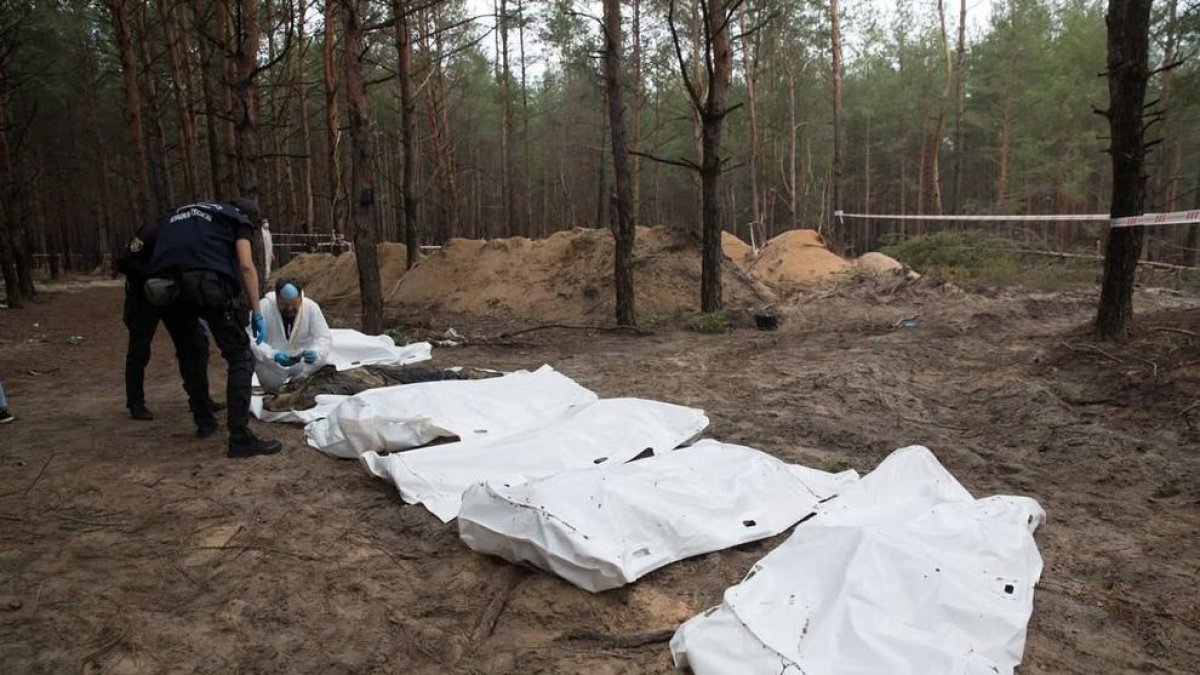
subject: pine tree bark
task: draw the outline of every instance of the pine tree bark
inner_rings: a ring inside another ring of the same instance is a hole
[[[636,323],[634,282],[632,264],[635,235],[632,176],[624,116],[624,107],[622,87],[622,37],[620,0],[604,0],[605,52],[604,67],[613,158],[615,193],[615,228],[613,232],[615,240],[614,267],[615,317],[619,325],[632,326]]]
[[[744,5],[741,10],[741,21],[743,61],[749,122],[747,156],[751,197],[752,215],[754,223],[761,223],[762,213],[758,185],[758,123],[756,90],[758,62],[758,40],[749,34],[748,25],[749,5]]]
[[[507,0],[500,0],[496,19],[500,44],[498,54],[501,63],[500,82],[501,110],[501,175],[502,200],[504,212],[503,217],[505,236],[511,237],[517,235],[517,219],[515,189],[515,178],[513,164],[513,133],[511,79],[508,44],[509,22],[507,12]]]
[[[935,214],[943,213],[940,167],[940,153],[945,126],[945,110],[950,91],[953,74],[952,61],[945,21],[944,0],[938,0],[939,27],[942,52],[945,58],[945,66],[942,86],[937,100],[932,129],[928,141],[928,159],[929,163],[928,184],[929,193],[928,204]]]
[[[236,136],[235,152],[237,169],[237,191],[239,196],[259,202],[261,198],[259,180],[259,141],[258,137],[255,80],[257,73],[260,38],[256,0],[239,0],[236,42],[236,79],[233,86],[236,103],[233,117]],[[256,236],[251,239],[259,278],[265,284],[267,279],[265,253],[261,237]]]
[[[846,243],[842,232],[840,232],[835,212],[842,209],[843,158],[842,101],[842,54],[838,0],[830,0],[831,50],[833,124],[833,144],[832,177],[830,193],[830,209],[827,239],[831,245],[844,250]]]
[[[960,0],[960,10],[958,26],[958,34],[956,54],[957,58],[955,74],[955,95],[956,101],[953,180],[953,192],[951,204],[952,213],[960,214],[963,182],[963,166],[965,155],[965,149],[963,144],[965,109],[965,61],[966,57],[965,38],[965,26],[967,14],[966,0]]]
[[[392,0],[394,37],[397,53],[397,76],[401,121],[402,169],[402,191],[404,239],[406,247],[406,267],[410,268],[417,263],[419,254],[417,199],[414,183],[417,170],[415,149],[416,137],[416,107],[413,95],[411,78],[412,40],[405,0]]]
[[[148,162],[141,108],[141,94],[137,74],[137,67],[130,34],[127,0],[105,0],[112,18],[122,72],[125,119],[130,131],[130,152],[134,166],[134,174],[132,178],[133,198],[138,211],[133,217],[140,223],[150,218],[154,210],[150,199]]]
[[[996,210],[1004,213],[1008,189],[1012,119],[1012,99],[1010,94],[1006,91],[1003,96],[1001,107],[1000,136],[999,140],[996,200]]]
[[[150,36],[146,24],[147,6],[141,2],[133,15],[137,29],[137,45],[142,67],[141,72],[144,79],[145,101],[149,115],[149,128],[153,151],[150,156],[150,171],[153,200],[156,209],[155,214],[162,213],[175,204],[175,193],[165,129],[162,122],[162,115],[156,77],[149,49]]]
[[[364,72],[365,65],[362,60],[365,56],[361,0],[339,0],[343,11],[343,53],[345,77],[345,96],[351,143],[351,164],[353,235],[359,275],[362,331],[371,334],[383,333],[383,305],[377,255],[377,238],[374,225],[375,207],[374,158]]]
[[[335,46],[336,42],[335,33],[331,28],[336,25],[336,13],[337,3],[350,0],[326,0],[324,15],[323,58],[323,79],[325,99],[325,122],[327,138],[327,155],[328,163],[327,172],[330,225],[333,231],[345,232],[345,217],[341,206],[345,201],[344,189],[340,159],[340,135],[337,93],[338,89]]]
[[[213,75],[215,66],[213,48],[208,39],[202,36],[197,40],[200,59],[201,84],[204,100],[205,129],[211,193],[211,197],[218,198],[228,194],[224,179],[226,174],[220,139],[219,127],[224,125],[218,119],[218,85]],[[202,0],[194,0],[192,5],[194,21],[198,31],[209,31],[209,23],[205,18],[204,13],[207,3]]]
[[[237,81],[237,49],[229,46],[238,39],[231,32],[231,16],[229,0],[213,0],[214,16],[216,20],[218,49],[215,53],[216,58],[214,62],[219,76],[217,80],[219,98],[222,108],[218,121],[218,127],[221,133],[221,152],[224,157],[225,174],[222,179],[226,194],[238,193],[239,171],[237,156],[236,102],[234,89]],[[241,0],[233,0],[236,6]]]
[[[636,148],[640,147],[642,132],[641,118],[645,95],[643,79],[641,17],[641,0],[631,0],[632,42],[631,60],[633,85],[633,106],[631,147]],[[632,185],[633,219],[635,223],[642,221],[641,198],[641,158],[635,155],[631,157],[632,167]]]
[[[446,104],[446,93],[445,76],[442,62],[443,40],[441,31],[436,29],[439,9],[435,6],[428,13],[429,22],[426,27],[423,47],[431,57],[431,81],[427,88],[426,104],[432,150],[435,178],[439,186],[438,206],[440,229],[438,243],[445,243],[458,234],[461,198],[455,175],[453,157],[451,151],[448,108]],[[544,169],[543,176],[549,176],[548,170]],[[431,46],[429,35],[434,34]]]
[[[195,121],[191,114],[189,103],[190,94],[187,80],[185,76],[173,15],[175,0],[156,0],[157,9],[166,44],[170,67],[172,90],[175,106],[183,168],[185,200],[194,202],[198,197],[198,180],[194,144],[196,136],[195,131]]]
[[[295,75],[299,112],[299,125],[301,132],[302,150],[303,154],[301,175],[303,207],[303,229],[305,233],[311,235],[315,233],[315,204],[313,170],[313,150],[311,129],[308,117],[308,93],[306,63],[307,63],[308,41],[306,34],[307,0],[299,0],[293,29],[297,37],[298,50]]]
[[[1113,191],[1110,214],[1114,218],[1142,215],[1145,201],[1145,179],[1144,105],[1149,72],[1148,61],[1150,0],[1110,0],[1107,15],[1107,74],[1110,104],[1106,114],[1109,121],[1111,141],[1110,151],[1113,176]],[[1133,314],[1132,297],[1136,279],[1136,271],[1144,240],[1144,227],[1109,229],[1100,299],[1094,334],[1097,340],[1123,340],[1127,338]]]
[[[10,125],[7,110],[7,99],[6,78],[0,78],[0,274],[3,278],[7,303],[10,308],[23,308],[27,298],[18,272],[19,246],[19,232],[16,206],[17,194],[17,182],[13,160],[9,149],[8,132]]]

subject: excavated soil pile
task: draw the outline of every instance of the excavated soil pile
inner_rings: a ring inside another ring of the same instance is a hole
[[[724,230],[722,233],[722,246],[724,254],[742,270],[747,271],[754,259],[753,248],[735,235]]]
[[[819,234],[815,230],[799,229],[786,231],[767,242],[749,268],[749,272],[752,277],[784,293],[789,293],[816,282],[824,281],[851,271],[852,264],[829,250],[822,241]]]
[[[299,254],[272,276],[272,281],[285,277],[294,278],[304,284],[306,294],[319,302],[358,296],[359,283],[356,257],[354,253],[346,253],[336,256],[326,253]],[[402,244],[388,242],[377,245],[382,290],[385,295],[394,290],[405,272],[406,256],[406,247]]]
[[[385,297],[388,303],[435,308],[448,311],[485,315],[495,314],[546,321],[564,321],[605,318],[613,314],[613,239],[607,230],[575,228],[537,241],[521,238],[482,240],[457,239],[412,269],[393,292]],[[638,229],[633,262],[638,316],[668,317],[694,311],[699,302],[701,264],[699,239],[690,233],[659,227]],[[774,301],[773,293],[730,263],[723,270],[724,303],[730,308],[754,308]]]

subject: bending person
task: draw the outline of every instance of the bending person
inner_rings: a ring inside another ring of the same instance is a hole
[[[203,202],[182,206],[167,214],[160,223],[151,266],[151,280],[147,282],[147,297],[154,303],[168,308],[163,311],[175,321],[194,323],[203,318],[227,365],[228,456],[234,458],[277,453],[283,447],[279,441],[258,439],[249,428],[251,388],[255,360],[246,328],[250,324],[256,341],[261,342],[266,332],[259,304],[259,283],[252,253],[251,241],[261,221],[256,202],[240,198],[230,203]],[[151,297],[152,282],[170,280],[178,297],[173,299]],[[206,407],[207,417],[197,420],[197,436],[207,437],[217,429],[215,418]],[[197,365],[201,358],[190,345],[175,343],[190,367]],[[207,390],[207,382],[200,383],[198,374],[189,372],[191,383],[184,382],[189,392]]]
[[[266,340],[261,344],[255,345],[256,373],[263,389],[271,394],[277,392],[289,381],[303,379],[327,363],[332,343],[331,332],[318,303],[304,296],[301,284],[293,279],[281,279],[276,285],[276,290],[262,299],[260,305],[266,324]]]

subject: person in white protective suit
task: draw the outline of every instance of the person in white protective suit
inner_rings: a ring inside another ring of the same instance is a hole
[[[277,282],[275,292],[267,294],[260,303],[266,326],[266,338],[263,343],[255,346],[256,372],[260,385],[269,393],[277,392],[289,381],[302,379],[326,364],[329,357],[332,341],[331,332],[318,303],[304,296],[300,282],[292,279],[282,279]]]

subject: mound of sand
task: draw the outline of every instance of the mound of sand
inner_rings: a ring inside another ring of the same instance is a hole
[[[326,253],[299,254],[272,275],[272,282],[280,278],[288,277],[296,279],[304,285],[306,295],[320,302],[357,296],[359,283],[356,257],[354,253],[346,253],[336,256]],[[377,246],[382,289],[385,295],[394,289],[404,274],[406,263],[406,247],[402,244],[386,242]]]
[[[726,231],[722,231],[722,246],[724,254],[740,268],[744,271],[748,270],[754,258],[753,248],[735,235]]]
[[[607,230],[575,228],[537,241],[523,238],[484,240],[457,239],[413,268],[385,299],[389,303],[483,315],[503,315],[545,321],[601,320],[613,315],[613,238]],[[636,311],[639,316],[669,317],[697,310],[701,269],[699,238],[686,232],[658,227],[638,229],[633,261],[636,289]],[[772,292],[731,264],[723,270],[723,292],[726,305],[731,308],[755,307],[774,301]]]
[[[785,293],[794,291],[813,283],[828,280],[851,271],[853,265],[826,248],[817,231],[805,229],[785,231],[767,242],[749,268],[750,275],[755,279]]]
[[[903,276],[906,270],[904,264],[891,257],[879,252],[869,252],[857,258],[854,262],[857,271],[873,276],[881,277],[890,275]]]

